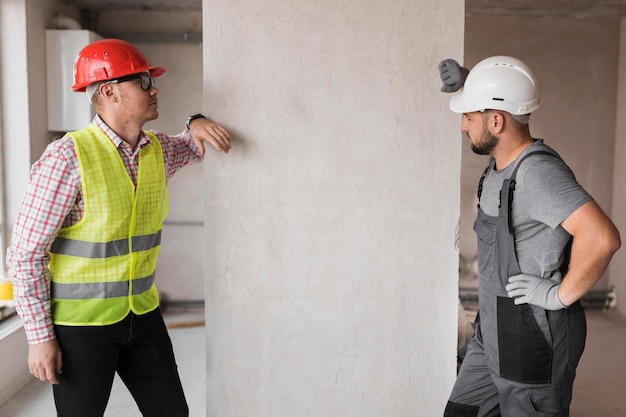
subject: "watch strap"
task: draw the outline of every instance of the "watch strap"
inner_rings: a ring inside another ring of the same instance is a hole
[[[201,118],[205,118],[205,116],[201,114],[194,114],[196,115],[189,116],[187,119],[186,123],[186,127],[189,131],[190,129],[190,123],[194,120]]]

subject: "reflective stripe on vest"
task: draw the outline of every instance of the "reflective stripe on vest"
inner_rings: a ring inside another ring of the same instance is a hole
[[[120,282],[106,282],[94,283],[72,284],[64,284],[52,283],[52,290],[56,299],[65,299],[69,300],[104,298],[125,297],[129,295],[129,281],[122,281]],[[139,295],[149,290],[154,283],[154,274],[144,278],[134,279],[132,282],[132,295]]]
[[[52,246],[51,251],[55,253],[84,258],[104,258],[129,254],[130,252],[127,238],[104,243],[75,240],[64,238],[56,238]],[[160,245],[161,239],[161,229],[157,233],[150,235],[132,237],[132,243],[133,251],[144,251]]]
[[[61,228],[51,247],[49,269],[51,281],[51,302],[52,320],[54,324],[90,326],[113,324],[121,320],[131,311],[137,314],[144,314],[158,307],[159,301],[155,283],[156,261],[160,247],[162,223],[167,213],[168,203],[163,154],[158,138],[149,132],[145,132],[152,142],[138,151],[138,162],[137,185],[133,184],[116,146],[101,130],[91,124],[87,128],[68,134],[73,138],[81,177],[84,210],[82,219],[76,224]]]

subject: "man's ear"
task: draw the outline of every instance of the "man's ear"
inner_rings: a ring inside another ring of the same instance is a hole
[[[502,132],[505,128],[506,120],[505,116],[502,112],[496,111],[492,111],[488,119],[488,125],[493,134],[498,134]]]
[[[99,87],[100,95],[103,100],[109,100],[115,97],[114,89],[112,85],[110,84],[103,84]]]

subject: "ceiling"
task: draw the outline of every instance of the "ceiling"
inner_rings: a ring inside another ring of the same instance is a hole
[[[202,0],[60,0],[61,3],[70,4],[76,6],[79,10],[84,11],[123,10],[167,11],[197,11],[202,10]]]
[[[540,17],[562,17],[585,18],[620,18],[626,15],[626,0],[509,0],[505,1],[497,0],[466,0],[466,14],[470,16],[517,16]]]
[[[620,18],[626,15],[626,0],[509,0],[505,1],[499,0],[466,0],[466,15],[471,16],[508,16],[555,17],[594,18]],[[193,10],[197,11],[202,9],[202,0],[59,0],[64,3],[73,5],[82,11],[123,10],[171,11]]]

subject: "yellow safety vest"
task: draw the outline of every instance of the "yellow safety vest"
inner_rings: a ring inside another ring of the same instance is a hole
[[[123,319],[131,311],[137,314],[144,314],[157,308],[159,303],[155,280],[156,261],[160,246],[162,224],[168,210],[168,199],[162,149],[158,140],[153,134],[146,132],[152,143],[139,151],[139,168],[136,188],[131,180],[115,145],[93,124],[84,129],[69,134],[73,137],[80,170],[84,203],[83,217],[78,223],[61,229],[52,246],[49,268],[52,285],[51,290],[51,307],[53,323],[62,325],[93,326],[113,324]]]

